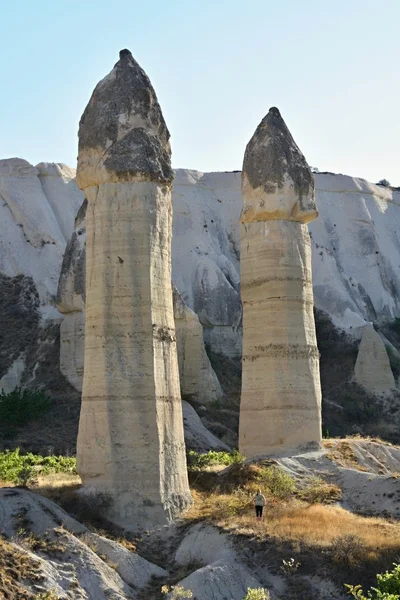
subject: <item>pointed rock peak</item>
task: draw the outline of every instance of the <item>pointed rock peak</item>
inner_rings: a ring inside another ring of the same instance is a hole
[[[122,49],[119,53],[120,60],[126,59],[130,59],[133,60],[133,57],[131,52],[127,49]]]
[[[243,220],[257,220],[284,219],[308,222],[317,216],[314,194],[314,179],[305,158],[295,142],[277,107],[272,107],[257,128],[246,148],[244,159],[242,175],[244,200],[246,206],[246,197],[252,197],[252,204],[259,199],[259,210],[254,211],[247,207],[248,219],[244,211],[242,216]],[[277,201],[281,206],[277,207]]]
[[[122,49],[119,54],[119,60],[109,74],[98,83],[80,120],[79,133],[79,148],[77,178],[80,189],[110,181],[153,181],[161,183],[172,183],[171,155],[168,132],[157,97],[149,78],[127,49]]]

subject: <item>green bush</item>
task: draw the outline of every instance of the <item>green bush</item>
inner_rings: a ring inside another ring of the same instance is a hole
[[[359,600],[400,600],[400,564],[395,563],[392,571],[386,571],[385,573],[377,575],[377,587],[373,587],[365,595],[360,585],[354,586],[346,584],[350,595]]]
[[[42,474],[42,475],[62,472],[76,474],[76,459],[71,457],[61,456],[47,456],[35,455],[31,453],[21,454],[18,447],[15,451],[10,451],[0,452],[0,479],[12,483],[25,485],[36,475]]]
[[[240,464],[244,462],[244,457],[236,450],[229,452],[225,452],[209,451],[208,453],[202,454],[192,450],[188,454],[188,469],[194,471],[203,469],[210,466],[220,465],[227,466],[238,463]]]
[[[0,425],[4,424],[9,425],[23,425],[32,420],[39,417],[48,412],[50,405],[50,400],[41,390],[34,390],[15,388],[12,392],[6,393],[2,390],[0,394]]]
[[[292,476],[279,467],[273,465],[268,467],[264,467],[261,472],[260,481],[260,487],[267,487],[272,496],[282,500],[289,498],[296,490],[296,484]]]
[[[244,599],[245,600],[270,600],[270,595],[268,591],[263,588],[247,588],[247,593]]]

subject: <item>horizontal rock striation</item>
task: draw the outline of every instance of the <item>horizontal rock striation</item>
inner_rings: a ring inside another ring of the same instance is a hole
[[[172,224],[171,185],[173,174],[170,164],[169,135],[154,91],[148,78],[129,52],[124,50],[111,73],[97,85],[80,121],[77,181],[88,201],[86,220],[86,296],[85,363],[81,414],[78,438],[77,466],[87,492],[92,489],[109,493],[113,499],[107,516],[118,524],[135,529],[170,521],[191,503],[187,475],[171,284],[171,246]]]
[[[246,148],[242,178],[243,206],[241,232],[241,293],[243,305],[243,321],[242,390],[240,411],[239,442],[241,452],[248,458],[278,452],[292,452],[300,448],[317,447],[321,439],[321,394],[319,372],[319,355],[315,334],[311,266],[311,246],[306,223],[317,216],[312,175],[303,156],[297,147],[277,109],[273,108],[263,120]]]

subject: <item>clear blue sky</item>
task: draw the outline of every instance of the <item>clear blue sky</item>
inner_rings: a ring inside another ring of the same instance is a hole
[[[95,84],[112,69],[121,48],[129,48],[152,80],[171,133],[174,166],[209,171],[241,169],[244,147],[270,106],[277,106],[310,164],[320,169],[360,176],[375,181],[385,176],[394,185],[400,185],[400,75],[400,0],[203,0],[138,1],[132,0],[4,0],[1,7],[0,66],[0,158],[19,156],[32,162],[53,161],[76,165],[78,121]]]

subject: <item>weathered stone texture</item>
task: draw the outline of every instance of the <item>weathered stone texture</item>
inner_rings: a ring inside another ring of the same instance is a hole
[[[317,214],[308,166],[293,140],[277,109],[272,109],[257,130],[246,149],[243,172],[243,198],[244,206],[241,229],[241,291],[243,306],[243,365],[239,436],[240,451],[249,457],[316,446],[321,441],[321,396],[319,370],[319,355],[316,342],[313,308],[310,237],[305,222]]]
[[[170,156],[169,134],[154,90],[149,79],[128,50],[121,50],[120,59],[109,74],[98,83],[81,118],[79,132],[79,147],[77,177],[77,183],[81,189],[104,183],[136,180],[170,184],[173,179]]]
[[[304,223],[308,223],[318,216],[314,196],[314,179],[306,161],[291,135],[277,108],[272,108],[260,124],[247,146],[244,159],[242,177],[242,192],[244,205],[242,215],[242,222],[278,219],[291,220]]]
[[[84,325],[86,245],[86,213],[87,201],[85,200],[76,218],[76,228],[67,246],[62,266],[57,294],[57,308],[66,315],[61,327],[60,370],[77,390],[82,391],[82,384],[84,368]],[[203,329],[196,314],[184,302],[176,287],[172,283],[173,291],[173,305],[177,342],[180,384],[181,393],[183,397],[205,404],[219,399],[223,394],[217,377],[212,368],[204,346]]]
[[[212,368],[204,346],[203,335],[203,329],[198,317],[184,302],[177,289],[173,286],[174,316],[176,331],[180,381],[182,394],[186,397],[194,399],[198,402],[206,404],[211,401],[219,399],[223,394],[217,377]]]
[[[396,388],[396,386],[387,351],[384,343],[378,332],[376,332],[372,324],[367,324],[364,329],[359,349],[356,363],[354,371],[354,375],[356,382],[363,386],[368,391],[374,393],[385,392]]]
[[[191,503],[187,476],[171,285],[171,250],[172,216],[170,183],[172,179],[168,134],[155,94],[147,77],[127,51],[123,51],[115,68],[96,88],[81,120],[79,133],[78,184],[84,189],[88,204],[86,219],[86,296],[85,365],[81,414],[78,438],[78,470],[82,476],[85,489],[94,488],[111,493],[114,500],[107,516],[117,523],[133,528],[169,521]]]

